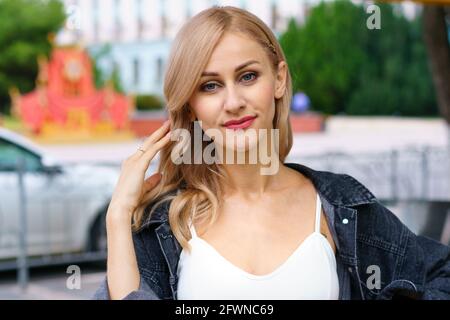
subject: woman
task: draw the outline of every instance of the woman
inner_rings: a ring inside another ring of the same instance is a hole
[[[289,107],[291,99],[291,79],[284,54],[271,30],[259,19],[247,11],[232,7],[214,7],[198,14],[186,23],[175,38],[169,60],[164,86],[169,120],[148,138],[139,149],[125,161],[107,213],[108,256],[107,265],[107,278],[94,297],[101,299],[387,299],[397,297],[424,298],[450,298],[450,249],[432,240],[414,235],[360,183],[348,175],[314,170],[303,165],[283,163],[292,145],[292,134],[289,122]],[[145,172],[158,151],[160,155],[159,172],[144,181]],[[250,163],[250,154],[256,150],[270,159],[261,157]],[[229,155],[246,157],[244,163],[230,161]],[[185,129],[190,135],[176,135],[177,129]],[[197,130],[204,133],[198,146]]]

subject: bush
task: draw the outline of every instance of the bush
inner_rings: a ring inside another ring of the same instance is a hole
[[[158,96],[156,95],[137,95],[135,99],[136,109],[141,111],[162,110],[164,106],[163,100]]]

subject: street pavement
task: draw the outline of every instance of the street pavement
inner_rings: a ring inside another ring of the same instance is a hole
[[[19,286],[15,272],[4,272],[0,273],[0,300],[86,300],[91,299],[93,295],[105,277],[105,271],[104,267],[94,267],[88,264],[82,264],[80,267],[80,287],[71,289],[67,284],[67,281],[72,274],[66,272],[68,266],[61,266],[43,267],[36,269],[31,269],[28,285],[24,289]]]

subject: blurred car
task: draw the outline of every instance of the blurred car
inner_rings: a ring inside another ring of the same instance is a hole
[[[11,259],[18,256],[20,247],[19,235],[24,226],[21,220],[21,205],[25,207],[26,217],[27,256],[32,256],[99,251],[106,250],[106,236],[104,218],[112,193],[120,172],[120,166],[114,166],[87,164],[62,164],[49,155],[32,142],[16,133],[0,127],[0,260]],[[21,162],[23,166],[23,189],[25,197],[21,197],[18,169]]]

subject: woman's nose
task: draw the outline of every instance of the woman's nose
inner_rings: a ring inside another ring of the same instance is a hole
[[[245,107],[245,103],[243,98],[238,90],[235,86],[230,86],[226,91],[226,93],[224,105],[224,110],[231,112],[235,112],[241,108]]]

